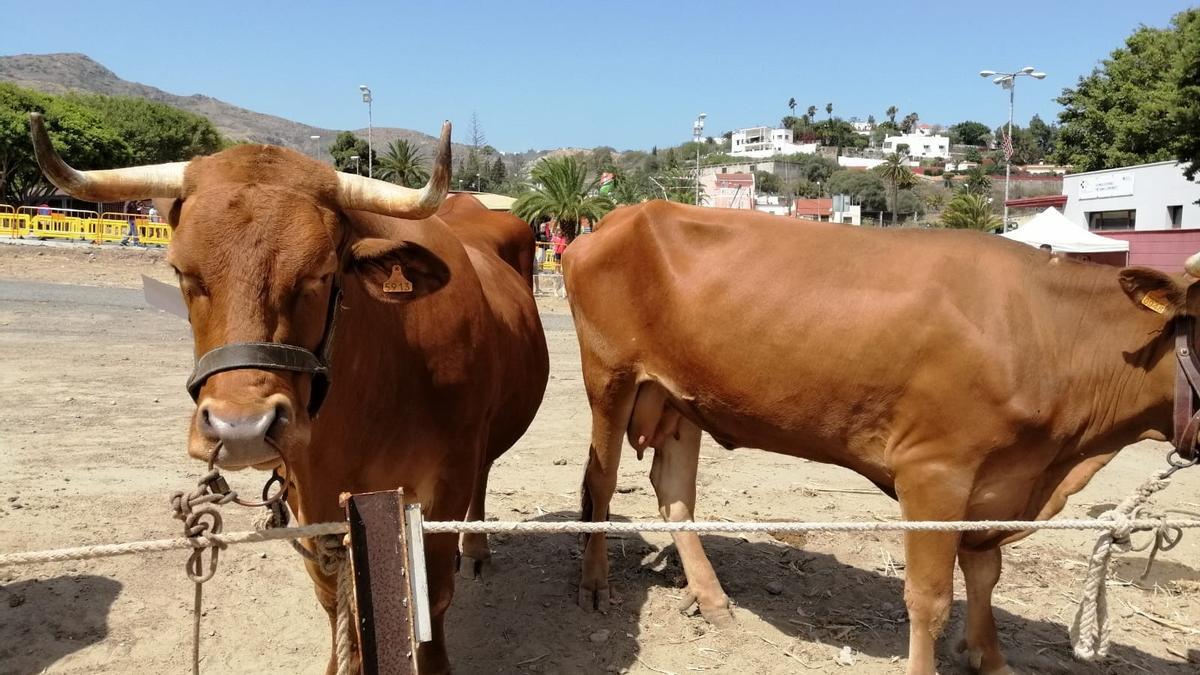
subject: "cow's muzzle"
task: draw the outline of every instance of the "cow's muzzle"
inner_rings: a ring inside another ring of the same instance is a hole
[[[208,463],[230,470],[252,467],[269,469],[284,460],[279,446],[295,417],[294,410],[288,397],[282,394],[275,394],[264,400],[261,405],[249,410],[242,406],[233,406],[207,398],[198,405],[195,419],[196,431],[209,449]]]

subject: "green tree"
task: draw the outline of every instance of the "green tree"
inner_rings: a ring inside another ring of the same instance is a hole
[[[833,105],[830,101],[825,107],[827,114],[828,121],[832,121],[832,117]]]
[[[0,201],[12,205],[31,204],[52,194],[55,190],[43,177],[35,162],[29,128],[28,113],[43,112],[55,148],[67,162],[79,169],[100,169],[127,166],[132,162],[133,152],[116,131],[105,124],[97,113],[72,98],[51,96],[5,83],[0,83]]]
[[[576,237],[580,221],[585,218],[594,223],[614,207],[609,197],[594,194],[597,178],[589,178],[589,169],[586,163],[578,161],[573,155],[553,158],[545,158],[536,163],[531,170],[532,189],[518,198],[511,211],[526,222],[533,223],[549,218],[557,220],[568,242]]]
[[[208,119],[161,103],[139,98],[106,96],[93,94],[67,94],[65,100],[94,112],[102,125],[118,135],[128,148],[127,162],[134,165],[151,164],[189,160],[196,156],[210,154],[221,150],[224,145],[221,135]]]
[[[425,164],[424,158],[417,148],[404,139],[398,139],[390,142],[385,153],[381,156],[376,164],[375,173],[378,178],[407,187],[416,188],[425,184],[429,177],[429,171]]]
[[[894,105],[889,107],[886,111],[886,115],[890,124],[894,126],[896,125],[895,121],[895,117],[898,112],[898,108]]]
[[[818,108],[814,105],[810,105],[807,109],[805,117],[806,117],[806,123],[811,125],[814,119]]]
[[[1175,81],[1178,104],[1172,114],[1170,120],[1175,140],[1173,149],[1179,161],[1188,163],[1184,173],[1191,181],[1200,169],[1200,11],[1192,10],[1176,17],[1177,28],[1181,35],[1182,48],[1178,60]]]
[[[1031,119],[1027,129],[1032,138],[1035,147],[1038,154],[1039,160],[1045,158],[1053,152],[1058,134],[1058,129],[1057,125],[1048,125],[1041,119],[1039,115],[1035,114]]]
[[[761,193],[774,194],[778,194],[782,192],[782,187],[780,179],[775,174],[763,171],[755,171],[754,173],[756,190]]]
[[[892,216],[892,224],[895,225],[898,206],[898,194],[901,189],[908,189],[915,185],[917,180],[914,173],[903,161],[901,156],[896,153],[891,153],[885,157],[884,163],[872,169],[890,186],[890,201]]]
[[[507,170],[501,156],[497,155],[489,171],[489,179],[490,189],[496,189],[504,183],[507,177]]]
[[[993,213],[986,196],[964,190],[959,192],[951,199],[942,212],[939,225],[946,228],[961,229],[968,229],[982,231],[994,231],[999,229],[1001,225],[1001,219]]]
[[[899,126],[902,131],[907,134],[913,133],[919,120],[919,116],[917,112],[912,112],[905,116]]]
[[[828,194],[843,194],[849,196],[853,202],[861,205],[863,211],[870,212],[879,212],[887,210],[887,191],[885,183],[876,172],[846,169],[836,171],[830,176],[826,184]]]
[[[964,191],[979,195],[986,195],[990,194],[992,187],[992,183],[982,166],[976,166],[969,169],[965,175],[966,177],[963,186]]]
[[[369,163],[369,147],[367,141],[356,136],[352,132],[344,131],[338,133],[328,150],[333,160],[335,169],[339,171],[350,172],[358,171],[361,175],[367,175]],[[350,159],[353,155],[359,157],[358,166],[355,165],[355,161]],[[378,164],[378,157],[374,162]]]
[[[968,120],[950,126],[948,131],[951,144],[956,144],[976,146],[982,146],[986,144],[990,134],[989,128],[983,123]]]
[[[1064,108],[1059,114],[1060,130],[1055,156],[1056,161],[1073,165],[1076,171],[1089,171],[1176,158],[1179,147],[1176,135],[1179,130],[1197,137],[1196,124],[1181,130],[1176,126],[1181,118],[1180,109],[1195,105],[1194,89],[1180,88],[1180,82],[1187,70],[1187,55],[1195,53],[1195,22],[1200,9],[1191,9],[1176,15],[1170,28],[1159,29],[1142,26],[1126,39],[1125,46],[1112,52],[1090,76],[1081,77],[1075,88],[1067,88],[1057,100]]]

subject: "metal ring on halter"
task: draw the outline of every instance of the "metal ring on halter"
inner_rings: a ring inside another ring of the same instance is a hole
[[[252,508],[263,507],[269,507],[278,502],[283,501],[286,497],[289,482],[283,478],[276,467],[262,489],[262,498],[258,501],[245,500],[235,495],[232,501],[239,505]],[[214,468],[216,459],[223,447],[223,443],[218,442],[210,454],[208,465],[210,471]],[[218,476],[217,480],[223,494],[229,492],[230,488],[222,476]],[[268,495],[271,488],[276,482],[280,485],[279,489],[273,494]],[[286,473],[286,465],[280,453],[280,462]]]
[[[1172,448],[1167,454],[1166,460],[1171,468],[1165,473],[1164,477],[1169,477],[1178,470],[1195,466],[1200,463],[1200,453],[1195,457],[1189,460],[1184,459],[1176,448]]]

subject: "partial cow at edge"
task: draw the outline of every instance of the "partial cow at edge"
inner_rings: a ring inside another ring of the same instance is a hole
[[[1177,324],[1187,330],[1200,307],[1194,276],[1176,278],[1144,267],[1124,269],[1066,260],[1016,242],[974,232],[866,229],[832,224],[791,224],[769,215],[656,202],[618,209],[565,251],[564,275],[581,349],[583,376],[594,421],[582,499],[584,520],[607,520],[625,435],[638,452],[654,447],[651,476],[664,520],[693,520],[700,432],[707,431],[723,446],[757,448],[851,468],[897,499],[906,520],[1049,519],[1125,446],[1142,439],[1171,438]],[[1001,569],[1001,545],[1029,534],[994,532],[907,532],[905,597],[910,617],[909,674],[935,672],[934,644],[949,614],[955,560],[965,575],[969,609],[963,646],[973,667],[988,673],[1006,672],[990,603]],[[695,532],[673,535],[688,579],[687,595],[714,624],[732,623],[729,603]],[[579,598],[582,607],[603,609],[609,598],[607,550],[603,533],[587,540]],[[1187,269],[1200,277],[1195,255]]]
[[[31,124],[39,164],[51,182],[76,197],[102,202],[154,198],[169,200],[169,220],[176,230],[166,258],[178,273],[195,339],[196,358],[230,346],[267,345],[249,353],[271,356],[286,351],[328,361],[329,385],[296,367],[234,364],[198,372],[192,387],[197,403],[188,439],[188,454],[226,469],[279,469],[291,485],[287,499],[301,524],[343,520],[338,494],[403,489],[407,500],[420,502],[430,520],[483,520],[487,475],[493,461],[523,435],[540,404],[548,381],[548,351],[530,285],[532,234],[517,218],[485,212],[473,197],[457,195],[444,203],[450,172],[450,126],[446,123],[430,183],[419,191],[343,173],[292,150],[266,145],[242,145],[190,162],[104,171],[76,172],[55,154],[39,115]],[[452,598],[459,543],[454,534],[430,534],[426,543],[433,640],[419,646],[418,662],[421,673],[448,673],[443,618]],[[485,535],[463,535],[460,568],[471,577],[490,555]],[[336,625],[335,579],[307,562],[320,601]],[[337,672],[332,654],[327,671]]]

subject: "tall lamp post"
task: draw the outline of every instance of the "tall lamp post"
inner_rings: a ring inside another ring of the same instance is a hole
[[[693,138],[696,145],[696,166],[695,197],[697,206],[701,206],[700,191],[700,170],[701,152],[700,141],[704,127],[704,124],[707,116],[706,113],[700,113],[695,121],[693,125]]]
[[[1046,78],[1046,73],[1037,71],[1032,66],[1027,66],[1016,72],[1010,73],[1004,73],[991,70],[983,70],[978,74],[984,78],[993,78],[992,82],[1009,91],[1009,115],[1006,135],[1011,149],[1011,135],[1014,107],[1015,82],[1017,77],[1029,76],[1039,80]],[[1010,189],[1011,165],[1011,150],[1006,150],[1006,168],[1003,219],[1001,233],[1008,230],[1008,205]]]
[[[362,94],[362,101],[367,104],[368,108],[368,176],[373,178],[373,145],[372,141],[373,121],[372,104],[373,100],[370,88],[364,84],[359,87]]]
[[[314,158],[320,161],[320,135],[310,135],[310,139],[314,141],[315,151]]]

